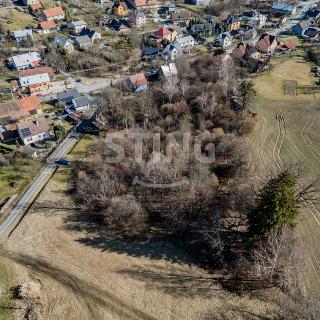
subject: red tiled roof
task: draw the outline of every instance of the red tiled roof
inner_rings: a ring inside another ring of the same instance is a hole
[[[167,36],[171,34],[172,34],[172,32],[166,28],[162,27],[164,28],[161,28],[158,30],[154,32],[154,35],[161,37]]]
[[[64,15],[64,12],[61,6],[57,6],[57,7],[50,8],[45,10],[43,10],[44,15],[47,17],[53,17],[57,16]]]
[[[49,77],[53,77],[54,76],[54,72],[53,68],[49,67],[37,67],[39,68],[28,69],[19,71],[19,77],[22,77],[36,75],[46,73],[48,73]]]
[[[40,28],[43,30],[49,30],[56,29],[56,27],[57,27],[55,22],[51,20],[49,21],[44,21],[40,23]]]
[[[140,74],[136,74],[129,77],[131,83],[135,86],[139,86],[144,85],[148,83],[146,78],[145,77],[144,73],[138,73]]]
[[[41,108],[41,104],[38,96],[30,96],[29,97],[25,97],[18,100],[16,100],[16,104],[20,107],[20,111],[21,113],[25,113],[35,109],[39,109]]]
[[[29,96],[31,97],[26,97],[16,100],[7,102],[0,104],[0,119],[8,119],[15,120],[20,118],[24,115],[29,113],[30,111],[39,109],[41,108],[41,104],[39,98],[36,96]]]

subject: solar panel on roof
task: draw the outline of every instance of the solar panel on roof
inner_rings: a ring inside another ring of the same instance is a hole
[[[25,137],[32,135],[31,134],[31,133],[29,128],[25,128],[21,130],[22,136]]]

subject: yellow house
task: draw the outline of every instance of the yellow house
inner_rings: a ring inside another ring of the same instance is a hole
[[[116,4],[113,7],[113,13],[119,16],[124,16],[128,14],[128,8],[126,4],[127,3],[121,2]]]

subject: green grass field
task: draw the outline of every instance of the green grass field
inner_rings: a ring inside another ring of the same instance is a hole
[[[293,57],[273,59],[274,69],[269,73],[257,78],[255,82],[257,94],[255,109],[258,114],[259,120],[254,132],[249,139],[249,143],[255,155],[258,173],[262,176],[267,177],[276,172],[279,160],[286,164],[299,163],[303,162],[305,169],[304,182],[309,182],[320,176],[320,122],[319,95],[310,95],[284,96],[283,91],[283,80],[298,80],[298,85],[313,85],[315,81],[314,75],[310,72],[311,65],[303,61],[302,58]],[[306,290],[313,296],[319,298],[320,294],[320,205],[310,204],[301,210],[297,232],[297,236],[308,254],[308,258],[304,261],[307,267],[307,273],[302,275]],[[284,126],[279,130],[277,114],[283,110]]]
[[[0,21],[6,30],[14,31],[15,30],[21,29],[25,29],[26,26],[30,25],[35,26],[38,24],[36,20],[31,16],[27,14],[16,9],[9,8],[0,8]]]

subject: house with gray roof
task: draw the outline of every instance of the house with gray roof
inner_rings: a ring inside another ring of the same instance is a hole
[[[92,46],[92,43],[90,37],[86,35],[82,36],[76,36],[74,42],[77,48],[81,50],[86,50]]]
[[[33,34],[31,29],[27,29],[23,30],[17,30],[12,32],[11,35],[14,40],[19,44],[24,42],[28,40],[29,39],[33,40]]]
[[[192,48],[196,43],[194,38],[190,35],[182,37],[176,39],[175,44],[176,44],[182,48],[184,50],[188,50]]]
[[[56,36],[52,43],[51,42],[51,47],[56,49],[59,45],[60,46],[63,48],[70,54],[74,51],[74,47],[71,41],[71,40],[63,38],[64,37]]]
[[[67,24],[67,28],[75,35],[80,34],[80,33],[83,29],[87,27],[87,23],[86,22],[82,20],[77,20],[79,21],[73,21]]]

